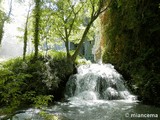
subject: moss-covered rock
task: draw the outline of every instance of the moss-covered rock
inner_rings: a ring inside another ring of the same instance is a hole
[[[123,74],[127,81],[130,87],[145,103],[152,104],[156,104],[160,105],[160,94],[158,93],[158,89],[160,86],[160,80],[159,82],[160,74],[160,45],[160,17],[160,13],[159,2],[158,0],[142,1],[129,0],[129,1],[120,0],[112,1],[109,11],[107,11],[107,18],[103,21],[104,27],[106,32],[102,34],[106,37],[106,43],[107,43],[105,52],[103,56],[103,62],[107,62],[111,63],[116,66],[117,69]]]

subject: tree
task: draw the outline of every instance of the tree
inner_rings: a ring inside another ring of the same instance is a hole
[[[35,0],[35,6],[34,13],[35,17],[34,15],[35,19],[34,24],[34,46],[35,50],[34,57],[36,60],[38,56],[38,52],[39,40],[39,31],[40,27],[39,29],[40,25],[40,13],[41,1],[39,0]]]
[[[99,15],[105,11],[108,7],[108,5],[105,6],[105,0],[83,0],[78,1],[72,0],[57,0],[59,1],[54,1],[52,8],[54,18],[53,21],[53,26],[52,28],[56,37],[64,41],[67,53],[67,58],[71,60],[71,61],[75,61],[76,58],[79,53],[80,49],[82,46],[84,41],[85,41],[91,27],[92,27],[93,23],[98,17]],[[70,41],[76,42],[78,45],[73,55],[70,55],[69,50],[69,45],[68,47]]]
[[[3,30],[5,22],[9,20],[12,10],[12,0],[10,0],[10,3],[9,10],[8,14],[6,13],[2,10],[0,10],[0,46],[2,41],[3,35],[4,30],[3,32]],[[0,3],[1,5],[2,1],[0,1]],[[0,6],[0,7],[1,7],[2,6]]]
[[[106,0],[90,0],[85,2],[88,2],[88,4],[86,4],[90,6],[89,9],[90,7],[89,14],[90,12],[89,16],[89,20],[86,26],[80,41],[78,45],[76,50],[72,56],[72,60],[75,60],[77,56],[79,53],[81,46],[82,48],[83,42],[84,42],[87,35],[91,27],[91,26],[93,23],[98,17],[98,16],[106,10],[108,9],[109,3],[108,5],[104,5],[106,2]],[[86,7],[87,9],[87,5]]]
[[[5,13],[4,12],[0,10],[0,19],[1,17],[0,24],[0,44],[1,44],[3,36],[3,31],[4,25],[5,19],[4,21]]]
[[[29,6],[29,8],[27,14],[25,25],[25,27],[23,39],[24,43],[23,52],[23,60],[25,60],[25,59],[27,48],[28,34],[28,24],[30,12],[31,3]]]
[[[55,9],[53,15],[57,18],[55,19],[54,20],[54,26],[53,24],[54,32],[55,36],[59,38],[59,39],[64,41],[66,49],[67,54],[67,58],[70,59],[71,59],[71,56],[69,52],[69,42],[74,41],[76,40],[71,40],[71,36],[72,38],[76,33],[77,31],[79,34],[79,26],[81,25],[82,19],[79,19],[81,14],[80,13],[84,5],[84,3],[82,2],[78,4],[77,3],[72,1],[73,0],[60,0],[55,3],[56,4],[56,8],[53,9]]]

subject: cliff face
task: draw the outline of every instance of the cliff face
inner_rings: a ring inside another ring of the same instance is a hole
[[[110,9],[103,14],[101,18],[101,24],[103,27],[102,34],[105,45],[105,50],[103,56],[103,62],[107,63],[111,63],[116,66],[117,69],[123,74],[131,88],[144,102],[151,104],[160,104],[160,94],[158,93],[158,89],[160,86],[160,47],[160,8],[160,4],[158,0],[131,0],[127,1],[123,0],[114,0],[111,4]]]

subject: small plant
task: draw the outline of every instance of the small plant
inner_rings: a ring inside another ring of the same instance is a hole
[[[58,120],[60,119],[56,116],[51,114],[46,113],[45,111],[41,111],[39,114],[40,116],[46,120]]]
[[[49,102],[51,102],[53,98],[53,96],[51,95],[40,95],[36,96],[36,97],[32,99],[35,107],[37,108],[41,108],[45,106],[48,106]]]
[[[91,64],[91,61],[90,60],[82,59],[78,59],[77,58],[76,63],[78,66],[81,65],[87,64]]]

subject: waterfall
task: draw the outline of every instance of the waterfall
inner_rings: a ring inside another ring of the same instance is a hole
[[[141,104],[137,101],[135,96],[130,93],[125,85],[125,82],[121,74],[120,74],[115,70],[113,65],[109,64],[89,64],[85,65],[82,65],[77,68],[78,73],[74,75],[70,76],[69,80],[66,85],[66,94],[65,92],[66,98],[70,101],[64,102],[57,102],[55,105],[43,108],[43,112],[50,116],[54,115],[55,116],[61,118],[65,120],[118,120],[139,119],[137,118],[142,119],[138,117],[135,117],[137,116],[132,117],[132,114],[136,114],[141,115],[139,114],[148,115],[146,114],[150,113],[153,115],[152,113],[157,116],[160,112],[160,108],[157,108],[153,106],[149,106]],[[31,109],[24,110],[20,113],[13,116],[13,120],[21,119],[44,120],[44,117],[40,116],[41,112],[41,110],[34,108],[29,108]],[[144,119],[149,119],[151,118],[144,117]],[[156,118],[158,119],[158,117],[155,117]]]
[[[69,78],[69,80],[66,85],[66,95],[65,93],[66,98],[72,99],[74,98],[84,100],[113,100],[122,99],[131,100],[135,99],[135,96],[130,94],[130,93],[126,87],[125,86],[124,80],[121,74],[120,74],[115,70],[113,65],[109,64],[90,64],[86,65],[81,65],[81,66],[77,68],[78,73],[73,75]]]

